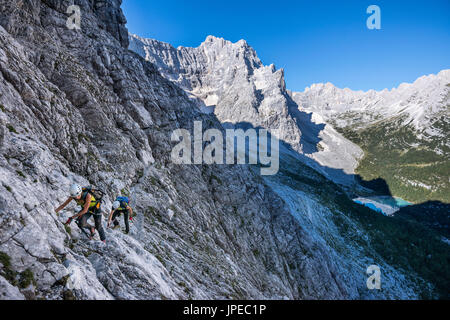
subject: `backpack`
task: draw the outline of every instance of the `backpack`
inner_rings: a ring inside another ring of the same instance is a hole
[[[121,205],[121,207],[125,209],[129,204],[129,202],[130,202],[128,197],[126,197],[120,196],[122,197],[118,197],[117,196],[116,201],[119,201]]]
[[[96,209],[100,209],[101,203],[102,203],[102,199],[105,193],[101,190],[91,186],[87,186],[82,188],[82,192],[87,195],[87,193],[91,194],[95,199],[97,203],[96,205]]]

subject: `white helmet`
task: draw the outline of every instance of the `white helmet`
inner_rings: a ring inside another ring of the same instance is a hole
[[[120,206],[121,205],[119,201],[114,201],[112,206],[114,210],[118,209]]]
[[[70,188],[70,196],[74,198],[80,196],[82,193],[82,188],[77,184],[73,184]]]

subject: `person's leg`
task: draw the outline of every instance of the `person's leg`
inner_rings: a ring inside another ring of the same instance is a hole
[[[100,214],[94,216],[95,227],[99,233],[101,241],[103,241],[107,238],[106,237],[103,227],[102,222],[102,215]]]
[[[126,232],[128,235],[129,231],[129,214],[127,210],[125,213],[124,211],[124,221],[126,229]]]
[[[88,219],[92,216],[92,212],[88,212],[82,216],[78,221],[79,221],[79,224],[78,224],[80,228],[89,230],[90,234],[91,238],[92,237],[95,230],[93,226],[87,223]]]
[[[92,226],[91,225],[87,223],[87,221],[91,216],[92,214],[89,212],[87,212],[87,213],[80,217],[79,220],[79,224],[80,228],[81,228],[89,229],[90,230]]]
[[[117,210],[113,213],[112,220],[112,221],[115,227],[117,227],[119,225],[119,221],[116,219],[120,216],[120,212]]]

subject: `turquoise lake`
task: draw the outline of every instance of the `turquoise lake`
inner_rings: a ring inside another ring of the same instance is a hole
[[[366,206],[371,209],[385,215],[391,215],[397,211],[402,207],[408,206],[414,204],[403,199],[397,197],[385,196],[375,196],[373,197],[361,197],[352,200],[356,203]]]

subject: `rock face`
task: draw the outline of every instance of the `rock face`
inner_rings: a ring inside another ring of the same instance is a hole
[[[348,174],[353,174],[358,160],[363,155],[360,148],[343,137],[330,126],[326,124],[319,114],[307,112],[293,100],[285,84],[283,70],[276,70],[274,65],[264,66],[253,49],[243,40],[234,43],[210,35],[198,48],[180,47],[176,49],[169,44],[151,39],[145,39],[130,34],[130,50],[134,51],[155,65],[164,77],[176,83],[183,88],[203,112],[213,112],[220,122],[241,125],[249,124],[254,127],[266,128],[295,151],[314,160],[322,165],[323,173],[342,183],[351,184]],[[336,176],[336,170],[327,170],[327,168],[342,169],[347,175]]]
[[[194,120],[202,120],[212,127],[221,128],[220,119],[239,122],[258,119],[261,125],[284,122],[294,128],[286,137],[294,146],[302,137],[289,110],[290,98],[284,94],[282,72],[265,66],[256,71],[257,60],[246,60],[243,56],[255,54],[240,44],[226,54],[237,54],[248,67],[234,70],[238,74],[261,79],[257,84],[234,84],[254,93],[247,97],[229,94],[231,112],[211,92],[204,98],[214,104],[217,115],[199,112],[198,106],[174,83],[165,79],[154,65],[128,50],[120,1],[108,0],[74,1],[82,10],[81,31],[66,29],[66,9],[73,1],[37,1],[1,0],[0,7],[0,299],[198,299],[217,298],[302,299],[417,298],[422,289],[417,286],[422,280],[413,274],[414,282],[403,271],[390,265],[372,247],[361,224],[346,216],[348,210],[340,209],[332,196],[323,200],[322,188],[329,187],[331,194],[343,194],[340,188],[293,156],[284,158],[283,176],[263,179],[249,166],[174,165],[170,160],[171,134],[176,128],[192,129]],[[108,213],[114,196],[129,195],[137,215],[128,235],[107,229],[107,245],[97,241],[88,241],[76,226],[64,227],[63,223],[77,208],[71,207],[58,217],[53,210],[67,198],[68,187],[72,182],[99,187],[107,192],[103,207],[104,215]],[[385,270],[384,291],[367,290],[365,270],[374,261]],[[354,241],[354,233],[338,231],[344,220],[361,239]],[[240,115],[237,101],[250,108],[248,119]],[[273,99],[281,99],[277,106],[269,103],[271,90],[277,90]],[[266,87],[265,76],[275,82],[274,87]],[[224,47],[219,40],[206,45]],[[302,178],[302,189],[295,181]],[[189,83],[180,84],[184,90]]]

